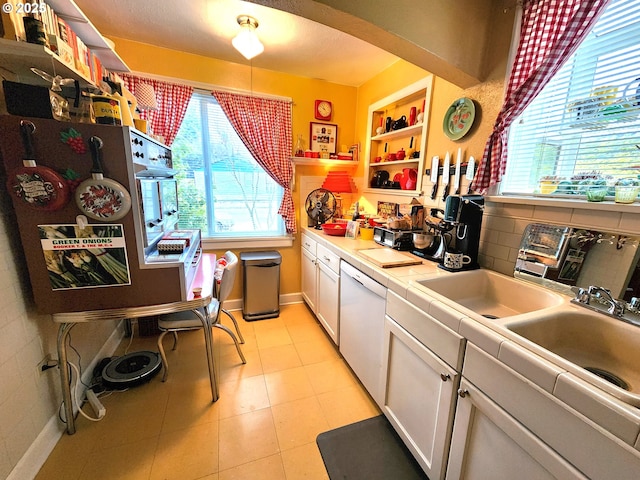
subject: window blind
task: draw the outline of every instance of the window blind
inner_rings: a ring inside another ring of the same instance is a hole
[[[200,228],[205,237],[278,237],[284,235],[284,224],[278,212],[284,190],[259,166],[235,131],[214,97],[207,93],[194,93],[187,110],[184,121],[173,145],[174,167],[177,171],[181,228]]]
[[[636,0],[612,0],[590,33],[573,55],[509,129],[507,170],[501,186],[501,193],[515,194],[583,195],[587,184],[596,182],[609,184],[613,195],[613,185],[622,179],[637,178],[640,174],[640,82],[640,3]]]

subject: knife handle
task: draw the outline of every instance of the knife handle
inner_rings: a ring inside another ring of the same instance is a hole
[[[436,194],[438,186],[437,180],[433,185],[432,191],[431,194],[431,198],[433,201],[436,197]]]
[[[444,187],[442,200],[445,201],[449,194],[449,184],[447,183]]]

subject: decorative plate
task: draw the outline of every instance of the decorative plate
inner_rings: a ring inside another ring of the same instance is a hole
[[[446,136],[452,140],[458,140],[465,136],[472,127],[475,117],[475,106],[473,100],[464,97],[454,101],[445,114],[443,124],[443,129]]]

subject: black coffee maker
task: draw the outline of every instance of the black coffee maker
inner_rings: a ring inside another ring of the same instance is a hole
[[[446,200],[444,212],[444,221],[452,225],[452,235],[455,245],[455,250],[470,257],[471,261],[463,266],[463,270],[470,270],[479,268],[478,259],[479,245],[483,211],[484,209],[484,197],[481,195],[449,195]]]

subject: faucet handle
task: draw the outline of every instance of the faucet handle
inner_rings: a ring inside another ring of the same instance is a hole
[[[572,290],[576,293],[575,300],[577,302],[588,305],[590,302],[591,295],[587,289],[583,288],[577,288],[575,291],[572,287]]]
[[[636,297],[632,297],[628,305],[628,309],[633,312],[636,312],[640,310],[640,298]]]

